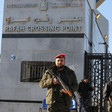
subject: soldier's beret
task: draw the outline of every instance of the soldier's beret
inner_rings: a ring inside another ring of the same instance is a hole
[[[65,54],[58,54],[55,58],[55,59],[58,58],[65,58]]]

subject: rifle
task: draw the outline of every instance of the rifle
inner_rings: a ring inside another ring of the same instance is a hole
[[[61,79],[59,75],[54,74],[53,72],[49,71],[50,72],[46,72],[48,73],[52,76],[56,78],[62,87],[67,93],[68,95],[74,99],[74,101],[76,101],[76,97],[74,93],[72,92],[71,91],[68,86],[66,86],[62,79]]]

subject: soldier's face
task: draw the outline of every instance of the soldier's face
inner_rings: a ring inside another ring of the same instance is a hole
[[[88,79],[84,79],[84,82],[87,83],[88,81]]]
[[[56,58],[55,62],[56,66],[61,67],[65,65],[65,59],[63,58]]]

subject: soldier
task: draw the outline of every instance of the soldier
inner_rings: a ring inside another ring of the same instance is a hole
[[[60,54],[55,57],[55,66],[52,67],[46,71],[41,80],[39,84],[41,88],[47,88],[46,100],[47,108],[48,106],[47,111],[48,112],[70,112],[71,101],[71,97],[67,94],[67,91],[66,91],[62,88],[60,84],[56,78],[49,74],[49,71],[53,71],[51,72],[57,75],[60,75],[60,77],[63,81],[69,88],[73,92],[77,90],[78,86],[78,84],[76,76],[73,70],[72,70],[66,66],[65,65],[65,54]]]
[[[88,82],[88,78],[86,76],[79,84],[78,92],[79,96],[79,104],[80,108],[79,106],[79,112],[90,112],[90,108],[88,107],[90,107],[90,103],[89,99],[90,93],[93,89],[94,91],[94,87],[91,87]]]
[[[109,81],[106,83],[105,84],[103,92],[103,96],[105,100],[105,106],[104,104],[105,108],[105,112],[112,112],[112,77],[110,77],[110,81]]]

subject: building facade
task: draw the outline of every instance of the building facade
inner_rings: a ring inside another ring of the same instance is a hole
[[[43,68],[49,63],[53,63],[55,59],[53,58],[59,53],[66,53],[66,65],[75,71],[79,82],[84,76],[84,63],[85,52],[90,53],[104,53],[108,52],[108,38],[105,37],[108,35],[108,22],[97,10],[96,7],[98,1],[88,0],[62,0],[58,1],[52,0],[22,0],[24,1],[18,0],[5,0],[4,5],[3,31],[2,38],[2,47],[0,69],[1,73],[0,74],[0,86],[1,90],[0,95],[0,102],[1,100],[0,107],[2,112],[36,112],[38,111],[42,101],[46,93],[46,89],[41,89],[38,84],[43,72]],[[96,20],[96,15],[100,14],[100,18]],[[38,73],[39,70],[42,73]]]

